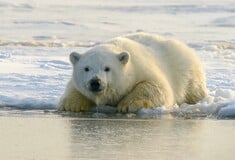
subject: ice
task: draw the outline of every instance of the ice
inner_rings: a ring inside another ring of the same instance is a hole
[[[84,0],[78,1],[66,1],[62,0],[52,1],[43,0],[39,1],[23,0],[19,0],[12,2],[4,0],[0,2],[1,21],[0,30],[0,112],[7,110],[8,115],[14,110],[31,110],[30,114],[34,110],[55,110],[60,97],[63,94],[65,87],[71,76],[72,68],[69,61],[69,53],[73,51],[83,53],[92,46],[103,42],[110,38],[124,34],[142,31],[159,34],[167,37],[180,39],[196,50],[197,53],[202,62],[206,72],[207,84],[209,96],[195,105],[182,104],[181,106],[175,105],[170,108],[142,109],[134,114],[123,114],[117,113],[117,109],[109,106],[100,106],[93,108],[89,116],[96,118],[118,117],[125,118],[173,118],[177,117],[190,118],[208,118],[231,119],[235,117],[234,107],[235,93],[235,40],[234,19],[235,5],[233,0],[216,1],[191,0],[187,1],[183,0],[178,1],[174,0],[144,1],[146,0],[130,1],[119,1],[115,0],[111,2],[100,0],[92,0],[88,2]]]
[[[66,25],[77,25],[75,24],[70,22],[62,21],[14,21],[15,24],[36,24],[49,25],[54,24],[61,25],[59,24]]]
[[[227,118],[227,119],[231,118],[235,118],[235,101],[230,102],[228,105],[227,105],[219,110],[218,114],[218,118],[223,119]]]
[[[11,54],[5,51],[1,51],[0,54],[0,60],[3,59],[7,59],[11,57]]]
[[[230,16],[232,17],[226,17],[215,19],[213,22],[213,24],[219,27],[235,27],[235,16]]]

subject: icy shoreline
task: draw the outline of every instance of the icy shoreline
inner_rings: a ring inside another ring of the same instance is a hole
[[[75,50],[82,53],[89,48],[85,47],[72,48],[50,47],[34,47],[2,46],[0,49],[0,83],[2,84],[0,87],[0,110],[8,109],[29,110],[55,110],[60,97],[63,93],[67,82],[70,78],[72,68],[68,59],[69,53]],[[177,106],[169,110],[165,109],[142,110],[138,112],[137,117],[150,118],[158,117],[164,113],[174,113],[175,115],[189,117],[209,117],[226,119],[227,118],[235,118],[235,106],[234,102],[235,98],[235,79],[233,79],[234,73],[235,55],[234,50],[231,46],[226,48],[225,43],[223,47],[217,47],[223,44],[214,43],[210,45],[203,44],[199,45],[195,44],[190,44],[197,52],[203,64],[206,71],[207,83],[209,94],[208,98],[195,105],[186,105]]]

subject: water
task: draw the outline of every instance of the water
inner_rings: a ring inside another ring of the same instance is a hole
[[[77,1],[69,0],[53,0],[49,1],[43,0],[17,0],[13,2],[1,0],[0,5],[0,121],[0,159],[12,160],[51,159],[150,159],[234,159],[233,151],[235,146],[234,142],[235,94],[235,23],[235,5],[234,0],[211,0],[207,1],[199,0],[170,0],[166,1],[162,0],[157,1],[153,0],[146,1],[142,0],[113,0],[108,2],[101,0],[93,0],[88,2],[84,0]],[[205,69],[209,96],[194,106],[185,104],[168,109],[164,108],[151,110],[144,109],[135,114],[115,114],[115,108],[104,106],[97,109],[102,113],[93,112],[88,114],[57,112],[56,106],[71,75],[72,68],[68,59],[69,53],[73,51],[83,53],[91,47],[110,38],[124,34],[142,31],[159,34],[170,38],[174,37],[183,41],[195,49]]]
[[[220,160],[222,159],[231,160],[235,158],[233,153],[235,145],[234,141],[235,135],[234,121],[196,120],[169,120],[165,119],[159,120],[149,120],[137,119],[133,120],[121,119],[88,119],[51,116],[44,116],[37,117],[0,117],[0,128],[1,132],[0,137],[0,151],[1,159],[12,160],[16,159],[21,160],[39,159],[46,160],[66,160],[70,159],[93,160],[116,160],[120,159],[135,160],[152,160],[156,159],[169,160],[179,159],[186,160],[190,159],[193,160],[209,160],[207,159]]]

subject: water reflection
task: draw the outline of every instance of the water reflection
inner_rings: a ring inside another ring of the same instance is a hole
[[[71,121],[72,126],[71,135],[72,144],[71,148],[74,157],[84,159],[132,159],[134,160],[139,159],[150,159],[152,160],[157,158],[162,159],[170,159],[181,158],[187,155],[190,156],[196,155],[198,150],[193,143],[200,133],[203,126],[201,121],[181,121],[165,120],[163,121],[159,120],[149,121],[127,120],[112,120],[92,121],[94,120],[86,121],[75,120]]]
[[[0,115],[0,159],[9,160],[27,160],[38,159],[75,160],[79,159],[86,160],[120,160],[154,160],[158,159],[163,160],[188,159],[192,160],[205,159],[222,160],[220,159],[233,160],[234,156],[233,152],[235,147],[235,121],[189,120],[179,120],[175,119],[169,120],[157,120],[119,119],[96,119],[82,118],[60,117],[2,117]]]

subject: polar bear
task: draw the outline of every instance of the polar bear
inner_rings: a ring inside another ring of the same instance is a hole
[[[193,50],[177,40],[164,38],[159,36],[146,33],[137,33],[115,38],[102,44],[97,45],[89,50],[84,54],[73,52],[69,55],[73,68],[73,72],[72,77],[68,84],[65,92],[59,104],[59,110],[72,111],[78,112],[83,111],[88,111],[92,106],[99,105],[107,105],[117,107],[118,111],[123,112],[135,112],[142,108],[151,108],[164,106],[169,107],[178,104],[186,103],[193,104],[206,97],[207,93],[204,71],[198,58]]]

